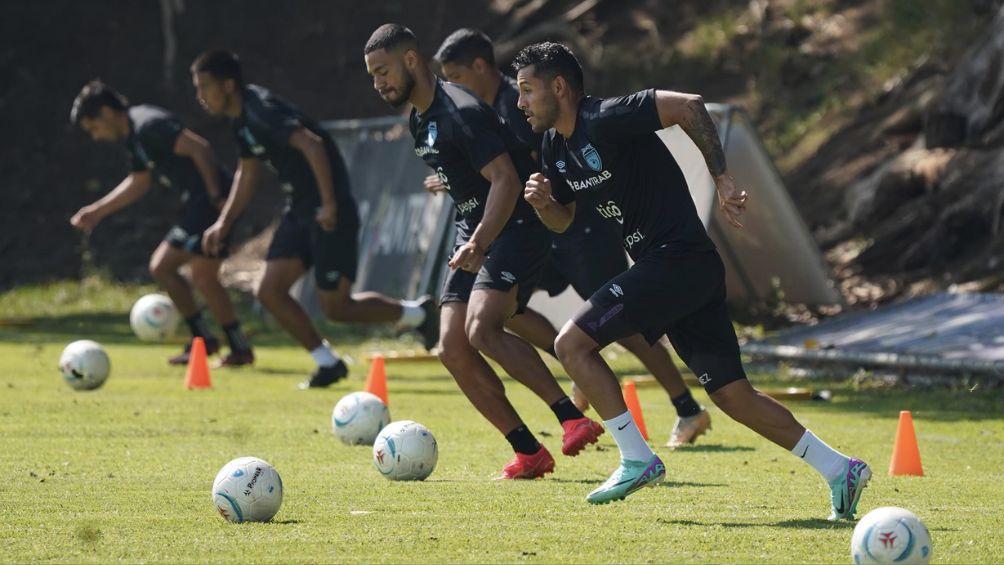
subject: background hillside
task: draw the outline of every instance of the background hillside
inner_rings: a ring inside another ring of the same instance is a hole
[[[612,95],[651,86],[698,92],[711,101],[739,103],[748,109],[850,303],[867,303],[958,284],[974,289],[1000,288],[998,258],[1004,243],[999,230],[1004,159],[997,157],[1003,137],[1001,0],[742,0],[683,1],[633,0],[497,0],[358,3],[346,1],[277,3],[224,0],[209,2],[111,0],[98,4],[56,0],[45,2],[2,1],[0,5],[0,169],[0,288],[43,280],[75,278],[96,267],[122,279],[144,279],[148,254],[171,221],[172,194],[151,194],[131,210],[109,219],[86,242],[66,222],[75,209],[109,189],[126,171],[125,155],[116,147],[95,145],[68,127],[69,105],[82,83],[97,76],[117,86],[134,101],[164,105],[179,112],[191,127],[210,138],[226,163],[236,156],[226,126],[205,116],[194,101],[186,67],[206,47],[225,46],[241,53],[249,79],[271,87],[319,119],[386,115],[390,109],[372,92],[360,51],[372,28],[390,20],[410,25],[430,54],[447,34],[461,26],[480,27],[496,39],[503,61],[528,42],[547,38],[570,42],[588,67],[587,88],[597,95]],[[258,190],[258,205],[240,227],[245,238],[267,226],[279,199],[275,190]]]

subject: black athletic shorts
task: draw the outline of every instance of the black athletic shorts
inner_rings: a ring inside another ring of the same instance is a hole
[[[451,270],[447,273],[440,304],[451,302],[467,303],[473,289],[490,289],[508,292],[517,285],[517,313],[522,313],[537,286],[538,280],[551,249],[551,232],[536,219],[516,220],[507,226],[488,249],[483,266],[477,274],[459,269]],[[467,237],[458,230],[453,255],[467,241]]]
[[[202,248],[202,238],[204,231],[214,224],[218,218],[220,212],[208,202],[208,198],[203,197],[194,197],[183,205],[178,222],[169,230],[164,239],[171,247],[198,255],[206,256]],[[216,257],[226,257],[228,253],[228,239],[222,242],[220,253]]]
[[[343,277],[351,283],[357,278],[359,218],[354,206],[339,204],[335,230],[324,231],[317,222],[315,213],[291,210],[284,213],[267,252],[266,260],[294,258],[300,259],[306,269],[314,267],[315,280],[318,288],[325,290],[335,290]]]
[[[630,268],[610,281],[594,294],[573,318],[574,323],[602,347],[622,338],[641,333],[651,345],[666,334],[676,351],[710,394],[731,382],[747,378],[741,362],[738,342],[726,306],[725,270],[717,251],[681,256],[657,247],[649,250]]]
[[[583,300],[592,295],[608,281],[628,269],[627,257],[618,234],[605,226],[587,226],[570,233],[554,234],[551,255],[545,266],[537,287],[548,292],[549,296],[558,296],[570,285]]]

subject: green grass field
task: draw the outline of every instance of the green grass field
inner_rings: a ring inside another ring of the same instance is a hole
[[[534,482],[498,482],[490,480],[512,456],[507,444],[469,405],[439,363],[387,364],[392,418],[414,419],[431,428],[441,446],[438,468],[425,483],[392,483],[373,469],[370,448],[344,446],[331,434],[329,414],[341,395],[362,388],[367,351],[398,345],[378,330],[361,341],[345,327],[324,326],[341,350],[355,358],[350,379],[328,390],[300,391],[294,387],[312,368],[311,359],[274,330],[253,322],[259,362],[253,369],[213,371],[213,391],[184,391],[184,370],[164,363],[178,345],[141,345],[128,334],[127,307],[146,289],[93,282],[21,290],[0,296],[0,317],[26,325],[0,327],[0,526],[0,562],[505,562],[509,563],[688,562],[848,562],[852,523],[828,523],[828,491],[822,480],[802,462],[712,410],[715,429],[691,448],[670,452],[662,448],[675,414],[659,389],[640,388],[646,422],[656,449],[667,463],[667,482],[617,503],[594,508],[583,497],[612,471],[618,454],[609,435],[576,459],[559,457],[555,474]],[[931,529],[935,562],[1000,562],[1004,557],[1004,493],[1004,395],[998,390],[859,390],[847,381],[811,384],[834,390],[833,403],[789,402],[800,420],[834,446],[870,461],[877,474],[861,501],[860,514],[878,506],[897,505],[916,511]],[[222,464],[241,455],[259,456],[275,465],[285,482],[284,504],[272,523],[234,525],[220,519],[210,499],[211,482]],[[64,384],[55,365],[65,343],[82,337],[102,341],[112,359],[112,375],[103,389],[77,393]],[[913,410],[926,476],[922,478],[886,477],[898,410]],[[506,388],[530,427],[553,453],[560,453],[560,428],[545,405],[509,379]],[[613,363],[623,373],[640,372],[637,362],[622,353]],[[766,387],[792,384],[754,373],[753,382]]]

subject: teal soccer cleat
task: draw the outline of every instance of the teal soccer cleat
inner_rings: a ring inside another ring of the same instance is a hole
[[[872,475],[870,467],[859,459],[852,458],[848,460],[846,472],[830,483],[832,512],[829,520],[853,519],[862,491],[866,486]]]
[[[587,495],[587,501],[593,504],[604,504],[614,500],[620,500],[640,489],[647,486],[654,486],[663,480],[665,476],[665,466],[659,457],[653,454],[649,461],[638,461],[622,460],[618,469],[599,487]]]

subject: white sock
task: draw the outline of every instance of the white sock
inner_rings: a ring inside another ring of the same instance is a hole
[[[402,311],[402,315],[399,321],[399,325],[406,328],[414,328],[419,326],[425,321],[426,315],[425,309],[422,308],[419,301],[411,300],[401,300]]]
[[[331,351],[329,342],[325,339],[321,345],[310,352],[311,357],[313,358],[318,367],[330,367],[334,365],[338,362],[339,358],[335,353]]]
[[[791,452],[804,460],[825,478],[829,482],[837,478],[845,471],[848,457],[835,450],[818,438],[807,429]]]
[[[621,458],[627,460],[647,462],[654,454],[642,436],[633,419],[630,412],[626,412],[612,419],[602,422],[612,435],[620,450]]]

